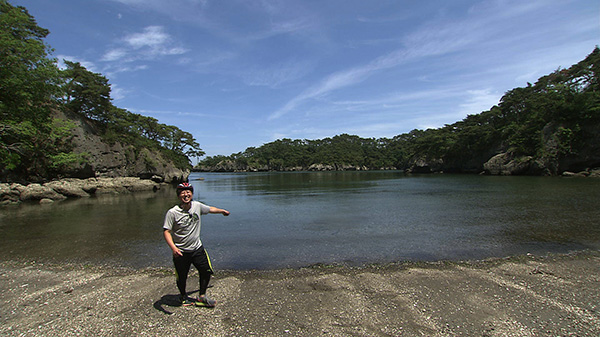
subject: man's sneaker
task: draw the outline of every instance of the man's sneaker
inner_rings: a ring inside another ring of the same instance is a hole
[[[180,297],[181,305],[185,307],[194,305],[195,303],[196,302],[191,299],[186,297],[187,298]]]
[[[205,296],[201,296],[203,297],[199,297],[197,301],[194,303],[196,306],[203,307],[215,307],[216,303],[216,301],[209,298]]]

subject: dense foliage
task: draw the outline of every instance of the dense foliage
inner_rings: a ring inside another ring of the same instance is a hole
[[[85,154],[74,154],[70,140],[73,124],[56,118],[56,112],[61,111],[78,115],[87,119],[99,129],[104,139],[110,142],[117,141],[133,145],[137,148],[145,147],[159,151],[181,168],[191,167],[188,156],[198,157],[205,155],[191,134],[175,127],[159,123],[156,119],[139,115],[117,107],[112,104],[110,95],[111,89],[107,79],[100,74],[91,72],[80,64],[65,60],[66,69],[59,70],[56,59],[50,57],[52,49],[43,42],[49,31],[38,26],[35,20],[24,7],[11,5],[7,0],[0,0],[0,179],[36,179],[53,177],[71,163],[85,161]]]
[[[581,155],[588,145],[586,141],[594,138],[600,128],[600,88],[599,84],[600,50],[596,48],[584,60],[567,69],[559,69],[549,75],[542,77],[533,85],[513,89],[504,94],[498,105],[477,115],[470,115],[461,121],[437,129],[417,130],[391,138],[367,139],[345,134],[320,140],[298,140],[284,139],[275,141],[256,148],[248,148],[243,152],[226,156],[209,157],[199,163],[199,169],[213,169],[224,163],[239,169],[283,170],[299,167],[305,169],[314,164],[334,165],[338,168],[348,167],[375,169],[390,168],[406,169],[419,160],[440,163],[440,168],[448,172],[482,172],[483,163],[499,152],[507,152],[517,156],[531,156],[547,162],[560,160],[565,157]]]

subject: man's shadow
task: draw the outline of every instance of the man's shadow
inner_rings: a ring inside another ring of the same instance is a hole
[[[170,315],[174,313],[164,308],[164,306],[171,307],[182,307],[181,301],[178,294],[172,295],[174,294],[169,294],[163,296],[157,301],[153,305],[155,309],[165,314]],[[199,293],[199,290],[194,290],[196,291],[187,292],[187,297],[193,297],[193,294]],[[213,286],[212,283],[207,286],[210,288]]]
[[[159,300],[154,303],[154,308],[159,311],[169,315],[174,313],[168,310],[163,306],[172,307],[181,307],[182,305],[179,294],[170,294],[162,296]],[[198,292],[198,290],[190,292],[186,293],[188,297],[192,297],[193,294]]]

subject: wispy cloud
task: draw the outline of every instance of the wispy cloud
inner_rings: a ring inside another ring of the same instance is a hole
[[[446,31],[423,30],[409,36],[405,40],[406,47],[398,49],[381,56],[362,66],[358,66],[351,69],[337,72],[330,75],[292,99],[281,108],[270,115],[269,120],[276,119],[293,110],[306,101],[339,89],[361,83],[373,74],[383,70],[393,68],[403,64],[410,60],[429,56],[438,55],[454,51],[465,45],[474,42],[475,38],[461,31],[456,31],[448,28]]]
[[[127,57],[129,53],[128,52],[128,51],[122,48],[118,48],[116,49],[112,49],[105,53],[101,59],[101,61],[104,61],[109,62],[121,60]]]
[[[294,2],[264,1],[228,1],[224,2],[204,0],[174,0],[170,1],[156,0],[111,0],[128,6],[144,10],[150,10],[170,17],[174,20],[191,24],[213,35],[218,36],[233,42],[246,44],[251,42],[265,39],[284,34],[292,34],[305,31],[314,28],[315,21],[304,13],[300,14],[302,6]],[[242,20],[238,17],[230,17],[229,14],[234,14],[239,11],[246,12]],[[246,19],[254,23],[250,25],[244,25],[245,29],[240,30],[238,26]]]
[[[500,22],[514,16],[531,11],[540,6],[541,3],[520,5],[516,3],[510,6],[502,1],[490,1],[484,6],[472,7],[464,19],[443,18],[445,17],[435,18],[419,27],[415,30],[406,34],[400,39],[402,46],[365,64],[330,74],[291,99],[268,117],[268,120],[278,119],[284,115],[295,110],[309,101],[343,88],[356,85],[363,82],[374,74],[384,70],[391,69],[415,60],[422,60],[428,57],[441,56],[471,48],[484,41],[489,37],[499,33],[501,26],[489,24],[493,22]]]
[[[128,45],[135,49],[139,49],[143,47],[149,47],[153,49],[158,49],[162,47],[169,39],[169,35],[165,33],[164,28],[160,26],[149,26],[144,29],[142,33],[134,33],[127,36],[123,39]]]
[[[156,116],[163,115],[188,116],[206,117],[211,115],[209,115],[204,113],[184,111],[168,110],[159,110],[137,109],[130,109],[129,111],[145,115],[152,115]]]
[[[438,100],[444,100],[461,94],[465,90],[462,86],[455,88],[429,89],[414,91],[410,91],[396,92],[375,97],[371,99],[352,101],[334,101],[332,104],[339,107],[343,107],[343,109],[351,111],[371,111],[375,110],[379,111],[388,109],[389,110],[396,110],[401,107],[405,107],[418,102]]]
[[[119,87],[116,85],[112,84],[111,87],[111,97],[115,100],[120,100],[126,97],[128,91]]]
[[[298,60],[294,59],[277,64],[266,66],[256,67],[242,72],[242,76],[246,84],[252,86],[265,86],[271,88],[277,88],[283,85],[297,80],[303,77],[313,69],[314,65],[308,60]]]
[[[306,101],[312,99],[328,94],[330,92],[362,82],[373,74],[382,70],[392,68],[397,66],[416,56],[415,54],[405,50],[397,50],[386,55],[382,56],[363,66],[359,66],[351,69],[334,73],[325,78],[315,85],[307,89],[303,92],[289,101],[281,108],[269,116],[269,120],[277,119],[293,110]]]
[[[128,5],[135,6],[143,6],[151,8],[156,9],[167,7],[170,5],[177,4],[180,6],[183,5],[198,5],[205,6],[211,1],[207,0],[185,0],[171,1],[167,3],[163,0],[111,0],[113,1]]]
[[[318,26],[316,22],[312,18],[305,17],[301,18],[287,20],[285,19],[274,19],[277,21],[272,21],[263,29],[252,32],[240,32],[230,35],[232,39],[245,44],[268,39],[282,35],[303,35],[316,30]]]
[[[163,56],[168,56],[185,54],[188,50],[177,45],[173,38],[166,32],[164,27],[160,26],[149,26],[144,28],[142,32],[128,34],[118,41],[119,46],[107,51],[103,56],[101,60],[107,62],[129,62],[146,59],[152,59]]]
[[[499,102],[502,94],[496,93],[489,89],[483,89],[479,90],[466,90],[466,97],[463,102],[459,104],[459,110],[457,113],[460,118],[470,114],[476,114],[488,110]]]

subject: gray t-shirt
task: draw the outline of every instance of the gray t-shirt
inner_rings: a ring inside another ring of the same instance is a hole
[[[183,251],[190,252],[199,249],[202,245],[200,237],[201,222],[200,215],[208,214],[210,210],[210,207],[197,201],[192,201],[190,211],[185,211],[178,205],[175,206],[168,210],[165,217],[163,228],[171,231],[173,240],[176,246]]]

